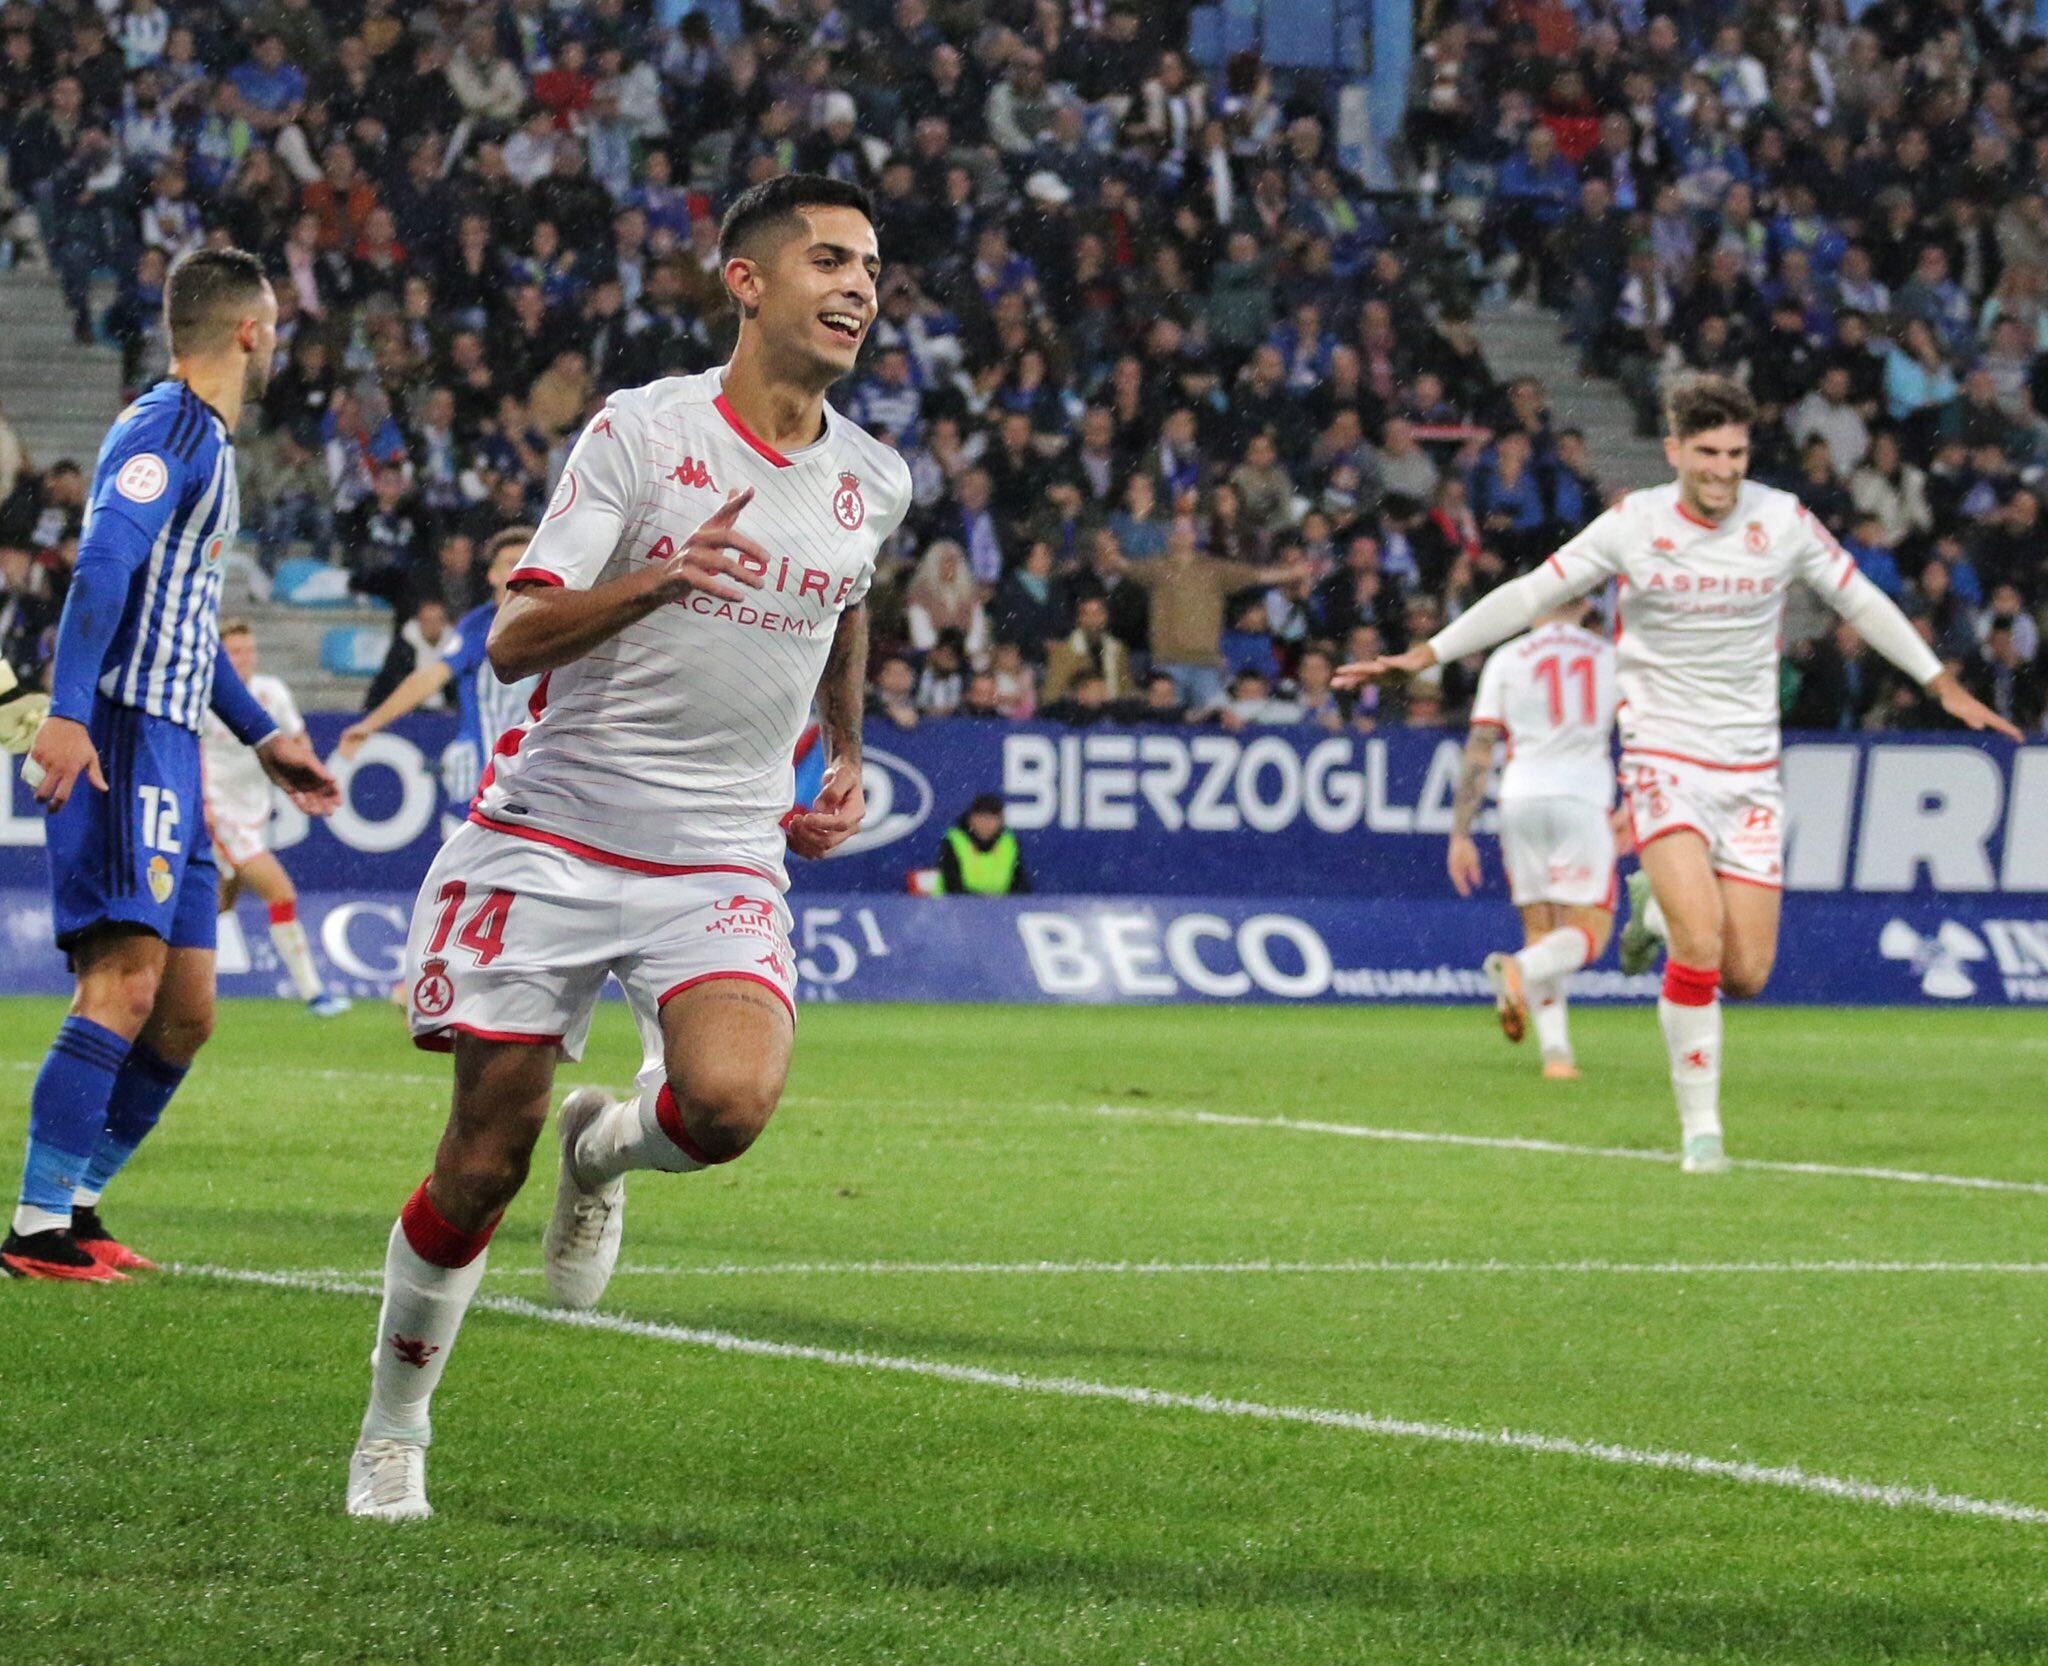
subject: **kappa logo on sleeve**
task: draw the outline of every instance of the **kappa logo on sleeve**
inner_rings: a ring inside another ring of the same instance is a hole
[[[115,487],[120,495],[138,504],[152,503],[162,496],[169,483],[168,467],[158,455],[140,454],[129,459],[116,476]]]

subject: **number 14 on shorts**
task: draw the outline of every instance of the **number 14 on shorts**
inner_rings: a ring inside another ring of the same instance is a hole
[[[482,898],[454,940],[457,946],[469,951],[477,967],[489,966],[504,950],[504,934],[515,894],[503,889],[492,889]],[[436,897],[439,913],[434,931],[426,949],[427,954],[439,956],[444,951],[469,892],[466,883],[451,879],[442,886]]]

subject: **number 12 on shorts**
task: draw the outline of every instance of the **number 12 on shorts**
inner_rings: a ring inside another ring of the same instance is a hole
[[[455,939],[457,945],[470,951],[478,967],[489,966],[504,950],[504,932],[515,894],[503,889],[493,889],[481,901]],[[451,880],[444,884],[437,895],[440,911],[432,937],[425,950],[428,955],[440,954],[447,943],[459,912],[467,897],[467,886],[460,880]]]

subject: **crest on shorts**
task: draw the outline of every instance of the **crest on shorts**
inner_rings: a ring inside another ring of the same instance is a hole
[[[151,860],[146,871],[146,882],[153,898],[160,905],[168,901],[174,887],[174,881],[168,861],[161,855],[155,855]]]
[[[838,477],[839,485],[833,496],[832,505],[835,517],[846,530],[856,530],[863,524],[865,515],[864,501],[857,475],[843,471]]]
[[[1765,554],[1769,547],[1769,538],[1761,521],[1751,520],[1745,530],[1745,546],[1751,554]]]
[[[434,1018],[445,1015],[453,1005],[454,993],[446,973],[447,961],[441,958],[429,958],[423,962],[420,976],[415,985],[413,999],[416,1010],[424,1016]]]

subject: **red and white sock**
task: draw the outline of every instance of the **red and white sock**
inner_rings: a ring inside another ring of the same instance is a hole
[[[495,1220],[479,1232],[465,1233],[450,1225],[431,1202],[423,1182],[403,1208],[388,1243],[383,1297],[372,1361],[372,1394],[362,1427],[363,1440],[392,1439],[428,1444],[431,1438],[429,1402],[440,1380],[466,1310],[482,1281]]]
[[[674,1173],[694,1172],[729,1159],[708,1157],[687,1132],[669,1084],[664,1080],[648,1084],[633,1098],[617,1103],[590,1123],[576,1147],[576,1165],[584,1179],[599,1186],[637,1168]]]
[[[1560,977],[1546,982],[1530,982],[1525,985],[1541,1055],[1544,1060],[1570,1059],[1572,1055],[1568,1027],[1567,1002],[1564,979]]]
[[[1555,929],[1517,953],[1515,958],[1520,966],[1525,984],[1532,987],[1555,979],[1562,979],[1589,964],[1593,953],[1594,939],[1589,931],[1579,926],[1566,926]]]
[[[323,993],[324,985],[315,966],[305,929],[298,919],[294,900],[269,904],[269,932],[272,942],[285,965],[302,1000],[311,1001]]]
[[[1689,967],[1667,959],[1659,1008],[1660,1023],[1666,1040],[1683,1136],[1688,1139],[1700,1134],[1720,1134],[1719,1097],[1723,1026],[1718,969]]]

